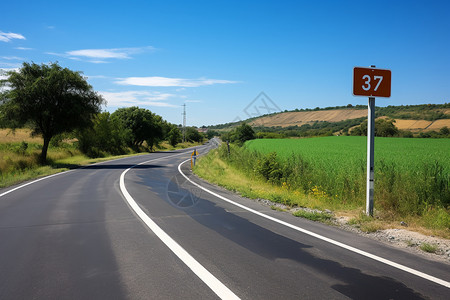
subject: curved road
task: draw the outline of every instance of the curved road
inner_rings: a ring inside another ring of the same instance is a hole
[[[215,299],[219,298],[268,299],[450,299],[450,264],[434,262],[357,235],[270,209],[255,202],[235,195],[192,177],[189,162],[181,163],[189,158],[192,149],[181,151],[157,153],[120,159],[65,172],[27,185],[0,190],[0,299]],[[205,153],[212,144],[197,148],[200,153]],[[193,185],[189,179],[206,189]],[[376,255],[381,261],[369,256]]]

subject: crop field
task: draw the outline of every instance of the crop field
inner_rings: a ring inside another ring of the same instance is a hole
[[[339,137],[327,137],[300,139],[266,139],[247,141],[246,146],[248,149],[264,153],[276,152],[281,159],[286,159],[293,155],[300,155],[306,160],[317,165],[324,168],[337,169],[351,169],[362,166],[365,168],[366,158],[367,141],[366,137],[354,136],[343,136]],[[450,139],[420,139],[398,138],[387,138],[377,137],[375,140],[375,168],[381,164],[394,164],[399,171],[412,171],[423,166],[438,163],[443,167],[448,175],[450,168]]]
[[[253,198],[263,198],[293,206],[302,206],[345,211],[360,211],[365,207],[366,189],[366,137],[340,136],[298,139],[260,139],[247,141],[242,148],[233,144],[229,152],[225,144],[200,161],[197,171],[201,176]],[[441,235],[450,236],[450,139],[375,138],[375,189],[374,202],[377,219],[395,222],[399,220],[416,220],[415,223],[433,230],[442,230]],[[266,188],[261,188],[261,182],[267,184]]]

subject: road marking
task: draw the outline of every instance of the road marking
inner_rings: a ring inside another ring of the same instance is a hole
[[[199,188],[216,197],[236,206],[262,217],[283,225],[316,238],[353,252],[364,256],[396,268],[420,277],[446,287],[450,289],[450,282],[435,277],[419,271],[383,258],[359,249],[345,244],[310,231],[275,218],[255,210],[233,201],[207,189],[196,183],[187,177],[181,170],[181,165],[189,161],[190,160],[185,160],[179,164],[178,169],[181,175],[185,177],[188,181]]]
[[[165,232],[142,210],[126,189],[124,179],[127,172],[131,169],[139,165],[180,155],[184,153],[174,155],[156,159],[149,160],[136,165],[129,168],[122,173],[120,177],[120,190],[130,206],[146,225],[149,229],[153,231],[164,244],[199,277],[214,293],[222,299],[239,299],[239,297],[237,296],[197,261],[183,248]]]
[[[30,182],[24,184],[7,191],[0,194],[0,198],[10,193],[27,186],[38,182],[47,179],[74,171],[76,170],[88,168],[88,167],[101,164],[107,163],[120,160],[125,159],[132,157],[137,157],[135,156],[127,156],[129,157],[124,157],[106,161],[96,163],[80,167],[79,168],[65,171],[50,175],[46,176]]]
[[[0,197],[2,197],[10,193],[27,186],[43,180],[63,174],[67,174],[67,173],[75,170],[68,170],[70,171],[66,171],[58,173],[43,177],[33,181],[27,183],[19,186],[7,191],[0,194]]]

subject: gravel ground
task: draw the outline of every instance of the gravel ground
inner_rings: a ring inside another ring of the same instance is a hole
[[[367,237],[405,250],[437,261],[441,261],[450,264],[450,240],[433,236],[430,236],[404,229],[389,229],[381,230],[371,233],[366,233],[360,230],[357,226],[349,225],[348,222],[349,218],[343,217],[335,218],[330,210],[323,211],[306,208],[292,208],[279,203],[275,203],[265,199],[256,199],[256,201],[262,204],[278,210],[282,210],[288,213],[294,213],[295,211],[302,210],[309,212],[322,213],[329,213],[332,217],[331,225],[340,227],[345,230],[354,232]],[[425,243],[436,247],[436,251],[433,253],[426,252],[419,247]],[[407,225],[403,223],[402,225]]]

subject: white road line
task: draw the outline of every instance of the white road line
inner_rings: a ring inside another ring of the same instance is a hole
[[[70,171],[66,171],[58,173],[43,177],[33,181],[27,183],[19,186],[7,191],[0,194],[0,197],[2,197],[10,193],[27,186],[43,180],[63,174],[67,174],[67,173],[75,170],[68,170]]]
[[[226,198],[216,193],[205,188],[191,180],[181,171],[181,165],[185,163],[190,160],[186,160],[179,164],[178,169],[181,175],[185,177],[188,181],[194,185],[210,194],[215,196],[229,203],[255,214],[298,231],[314,237],[337,246],[359,254],[372,259],[404,271],[428,280],[443,286],[450,288],[450,282],[435,277],[419,271],[386,259],[356,248],[337,241],[315,233],[310,231],[275,218],[250,208]]]
[[[79,169],[83,169],[88,168],[92,166],[103,164],[115,161],[126,159],[132,157],[138,157],[136,156],[126,156],[128,157],[124,157],[106,161],[96,163],[80,167],[79,168],[65,171],[50,175],[46,176],[30,182],[24,184],[7,191],[0,194],[0,198],[10,193],[27,186],[38,182],[44,180],[57,176],[71,172]]]
[[[128,192],[125,186],[125,174],[131,169],[139,165],[180,155],[180,154],[175,154],[177,155],[167,156],[162,158],[154,159],[141,163],[125,170],[120,177],[120,189],[128,203],[134,211],[141,219],[146,224],[149,229],[153,231],[164,244],[176,255],[218,296],[222,299],[239,299],[239,297],[237,296],[198,262],[183,248],[165,232],[149,217],[145,213],[139,206]],[[187,153],[180,153],[185,154]]]

